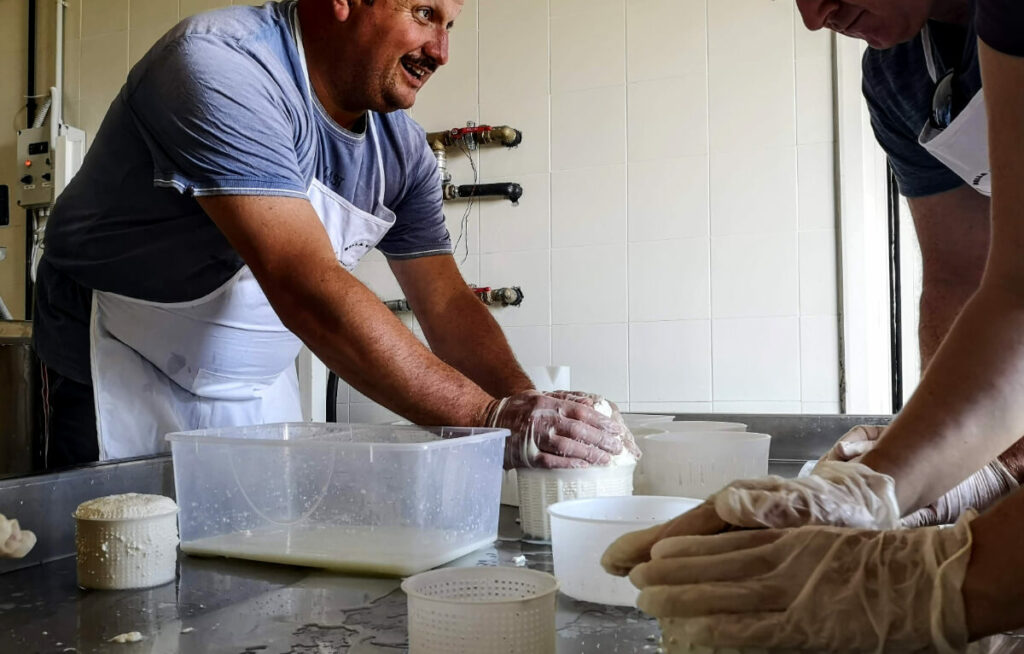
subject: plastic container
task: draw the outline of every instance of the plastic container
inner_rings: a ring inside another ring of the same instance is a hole
[[[77,584],[84,588],[110,590],[148,588],[168,583],[176,578],[178,536],[177,507],[171,498],[131,493],[98,498],[81,503],[73,516],[76,522]]]
[[[539,469],[521,468],[517,470],[518,478],[520,518],[521,527],[526,540],[546,542],[551,539],[550,518],[547,511],[548,507],[559,502],[573,499],[632,495],[633,489],[633,480],[636,464],[615,466],[594,466],[576,469]]]
[[[631,432],[642,455],[638,461],[634,471],[633,484],[633,494],[642,495],[648,494],[646,488],[645,467],[646,463],[645,440],[650,435],[667,433],[663,427],[668,423],[652,423],[651,425],[632,428]]]
[[[631,429],[647,425],[664,423],[674,421],[675,415],[654,414],[632,413],[621,413],[624,424]]]
[[[363,574],[404,576],[442,565],[496,540],[504,442],[509,432],[503,429],[439,428],[349,424],[283,423],[241,428],[202,430],[167,435],[172,449],[177,496],[180,507],[181,549],[188,554],[232,557],[327,568]]]
[[[674,422],[657,426],[671,433],[706,432],[715,431],[726,431],[745,432],[749,426],[744,423],[734,422],[708,421],[674,421]]]
[[[500,504],[516,507],[520,506],[519,505],[518,484],[517,469],[512,469],[503,471]]]
[[[768,471],[770,435],[757,433],[717,431],[712,432],[670,433],[653,435],[644,439],[645,464],[644,473],[646,492],[652,495],[705,498],[736,479],[763,477]]]
[[[554,571],[560,582],[563,593],[577,600],[621,606],[635,606],[639,590],[627,579],[607,574],[600,565],[601,558],[608,546],[622,535],[670,520],[700,505],[701,501],[696,499],[668,497],[633,496],[576,500],[559,503],[550,507]]]
[[[558,581],[550,574],[523,568],[493,567],[450,568],[419,574],[404,581],[401,587],[408,597],[408,622],[410,653],[415,654],[449,654],[453,652],[492,652],[506,654],[554,654],[556,650],[555,616]]]

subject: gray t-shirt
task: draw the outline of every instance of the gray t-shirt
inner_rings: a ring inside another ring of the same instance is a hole
[[[83,383],[89,382],[88,323],[92,288],[156,302],[181,302],[203,297],[231,278],[244,263],[194,198],[207,195],[264,195],[304,197],[314,176],[359,208],[372,212],[377,205],[381,175],[365,121],[352,132],[335,124],[316,100],[310,100],[290,22],[293,1],[254,7],[234,7],[198,15],[181,22],[159,41],[135,67],[109,109],[80,170],[58,200],[47,227],[46,248],[37,281],[36,348],[42,361],[61,374]],[[366,115],[374,121],[384,164],[384,204],[397,214],[396,222],[377,247],[389,258],[406,258],[451,252],[436,164],[421,128],[402,112]]]

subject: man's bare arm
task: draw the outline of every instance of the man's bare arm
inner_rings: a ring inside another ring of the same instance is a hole
[[[494,398],[476,384],[432,354],[400,322],[374,294],[339,264],[331,243],[313,207],[304,199],[255,196],[198,197],[199,202],[251,269],[279,317],[328,366],[364,394],[417,424],[484,425],[489,407]]]
[[[441,359],[464,374],[494,396],[501,397],[534,388],[518,363],[501,329],[486,307],[469,288],[450,254],[390,261],[390,265],[425,334],[433,352]]]
[[[916,392],[883,436],[877,448],[865,455],[862,463],[896,478],[896,492],[904,513],[931,502],[1017,441],[1024,429],[1024,292],[1024,152],[1019,145],[1024,142],[1024,59],[1001,54],[979,42],[990,131],[989,146],[993,188],[991,249],[980,288],[964,309],[924,375]]]

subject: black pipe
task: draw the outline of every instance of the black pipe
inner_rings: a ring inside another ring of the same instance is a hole
[[[332,423],[337,423],[337,396],[339,381],[338,376],[332,371],[328,371],[327,387],[326,392],[326,421]]]
[[[515,203],[521,198],[523,192],[522,185],[515,183],[489,183],[491,184],[467,185],[461,185],[456,187],[457,197],[482,197],[489,196],[504,197]]]
[[[890,334],[891,356],[892,413],[898,413],[903,405],[902,317],[901,310],[900,230],[900,195],[894,173],[890,169],[887,180],[888,210],[889,267],[890,295]]]
[[[26,127],[31,127],[34,121],[37,105],[35,97],[36,31],[36,0],[28,0],[27,68],[27,107]],[[31,320],[33,312],[33,286],[31,277],[32,259],[32,254],[34,242],[34,230],[33,213],[32,209],[26,209],[25,242],[26,261],[25,266],[25,320]]]

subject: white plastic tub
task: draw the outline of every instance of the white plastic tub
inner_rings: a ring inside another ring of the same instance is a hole
[[[631,429],[635,427],[671,422],[675,419],[674,415],[655,414],[633,413],[622,413],[623,422]]]
[[[675,421],[671,423],[657,426],[668,432],[673,433],[723,431],[745,432],[748,427],[745,423],[718,421]]]
[[[560,582],[563,593],[577,600],[621,606],[634,606],[639,592],[627,579],[607,574],[600,565],[601,558],[608,546],[622,535],[670,520],[700,505],[701,500],[671,497],[632,496],[576,500],[558,503],[550,507],[554,571]]]
[[[761,477],[768,473],[770,435],[745,432],[712,432],[671,433],[652,435],[644,439],[645,467],[645,491],[652,495],[705,498],[733,480]]]
[[[633,480],[636,464],[618,466],[594,466],[576,469],[535,469],[521,468],[517,470],[519,495],[520,521],[524,537],[528,540],[545,542],[551,539],[550,519],[547,511],[548,507],[559,502],[573,499],[632,495],[633,489]]]
[[[503,654],[554,654],[556,650],[555,616],[558,581],[551,574],[522,568],[496,567],[475,567],[471,568],[448,568],[419,574],[404,581],[401,587],[408,597],[409,646],[411,654],[449,654],[455,652],[499,652]]]
[[[437,428],[352,424],[283,423],[260,426],[170,434],[180,521],[182,551],[195,555],[224,556],[334,569],[354,573],[405,576],[441,565],[493,542],[496,538],[504,445],[507,429]]]
[[[648,494],[646,488],[645,468],[646,462],[645,445],[644,441],[649,436],[657,434],[667,433],[663,427],[668,423],[653,423],[649,425],[633,428],[631,430],[637,446],[640,450],[642,455],[638,461],[634,471],[633,482],[633,494],[640,495]]]

